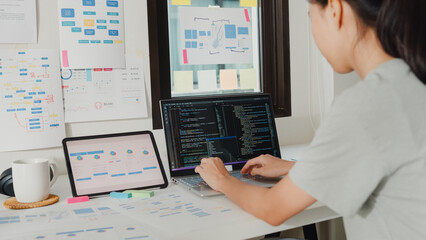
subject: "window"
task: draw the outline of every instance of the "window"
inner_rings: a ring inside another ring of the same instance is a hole
[[[237,23],[230,20],[224,24],[215,24],[223,29],[225,38],[239,45],[223,45],[236,51],[252,50],[249,61],[242,60],[235,64],[218,61],[202,62],[203,43],[202,38],[209,34],[214,34],[214,29],[210,30],[200,25],[189,23],[185,20],[181,20],[180,16],[188,16],[196,12],[187,7],[178,7],[171,4],[171,0],[148,0],[148,13],[150,48],[152,107],[153,129],[161,128],[161,118],[159,104],[159,100],[188,95],[257,92],[261,91],[272,95],[275,117],[291,116],[291,98],[290,85],[288,0],[274,0],[260,1],[258,8],[239,8],[241,0],[191,0],[191,7],[205,7],[197,10],[206,10],[208,5],[220,6],[220,9],[238,9],[244,13],[252,26],[248,27],[242,23]],[[233,86],[224,86],[221,79],[231,79]],[[244,42],[244,36],[249,32],[252,37],[250,42]],[[211,81],[202,83],[200,79],[208,79]],[[202,15],[206,16],[209,12],[203,12]]]

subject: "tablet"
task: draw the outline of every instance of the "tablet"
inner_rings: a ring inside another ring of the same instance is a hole
[[[65,138],[62,143],[65,155],[66,163],[73,196],[92,196],[106,194],[113,191],[120,191],[130,189],[163,188],[167,187],[168,183],[165,173],[152,132],[148,131],[138,132],[79,137]]]

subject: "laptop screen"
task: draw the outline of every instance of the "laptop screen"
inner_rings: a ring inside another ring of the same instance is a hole
[[[164,127],[171,173],[183,170],[191,170],[200,164],[200,160],[205,157],[220,157],[226,165],[233,165],[235,169],[241,168],[247,160],[263,154],[270,154],[280,158],[280,151],[271,104],[270,95],[266,94],[245,94],[247,95],[186,98],[167,100],[161,102]]]

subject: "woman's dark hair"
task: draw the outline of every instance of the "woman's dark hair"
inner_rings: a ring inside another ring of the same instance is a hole
[[[414,74],[426,85],[426,0],[344,0],[353,8],[361,21],[366,26],[377,29],[377,35],[385,51],[392,56],[396,58],[400,58],[407,62]],[[328,0],[310,0],[311,3],[317,3],[324,7],[328,5]]]

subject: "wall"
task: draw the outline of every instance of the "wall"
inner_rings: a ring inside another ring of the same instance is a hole
[[[292,102],[293,116],[288,118],[281,118],[276,120],[280,144],[287,145],[306,143],[312,139],[314,133],[311,121],[310,112],[315,119],[318,111],[313,111],[309,93],[310,75],[308,70],[309,54],[309,24],[307,2],[299,0],[289,0],[290,7],[291,69]],[[151,108],[149,60],[149,50],[146,0],[124,0],[124,5],[126,48],[127,53],[135,53],[143,60],[145,73],[148,107],[149,113]],[[57,16],[57,0],[37,0],[38,12],[38,23],[39,33],[38,44],[32,45],[0,45],[0,49],[45,48],[59,49],[58,23]],[[66,129],[67,136],[77,136],[143,130],[152,129],[151,118],[141,119],[95,122],[67,124]],[[62,148],[57,148],[15,152],[0,153],[0,171],[10,167],[13,160],[29,157],[47,157],[52,158],[59,164],[61,173],[66,173],[66,168]],[[168,168],[164,134],[162,130],[154,130],[154,134],[166,169]],[[331,87],[326,85],[325,90]]]

